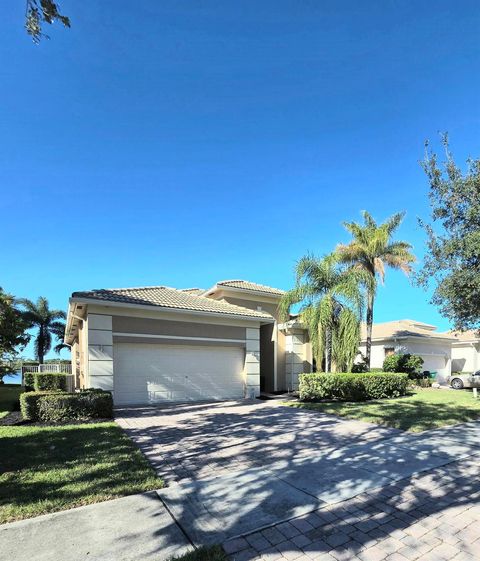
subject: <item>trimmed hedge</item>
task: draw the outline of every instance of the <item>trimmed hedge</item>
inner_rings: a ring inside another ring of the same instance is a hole
[[[51,392],[45,391],[39,392],[31,391],[29,392],[25,392],[20,394],[20,409],[23,419],[33,421],[38,420],[39,400],[43,397],[51,394]]]
[[[24,383],[26,391],[43,391],[54,390],[67,391],[67,379],[68,374],[64,373],[50,372],[26,372],[24,375]]]
[[[21,394],[20,398],[22,415],[26,420],[48,422],[59,422],[71,420],[78,420],[102,418],[111,418],[113,415],[113,400],[110,392],[102,391],[84,391],[77,393],[72,393],[49,391],[29,392]]]
[[[26,391],[32,391],[34,390],[34,386],[35,380],[34,378],[35,372],[25,372],[24,375],[24,383]]]
[[[351,373],[317,373],[300,375],[299,394],[301,400],[306,401],[329,400],[352,401],[365,401],[371,399],[393,398],[405,395],[409,384],[408,376],[405,374],[383,373],[363,373],[359,374]]]
[[[67,391],[67,374],[63,373],[51,373],[44,372],[40,373],[34,373],[34,387],[35,391],[45,391],[54,390]]]

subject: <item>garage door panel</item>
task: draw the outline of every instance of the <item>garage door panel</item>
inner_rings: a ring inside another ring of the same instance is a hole
[[[229,347],[161,345],[126,343],[116,343],[114,347],[114,396],[116,404],[151,403],[170,401],[190,401],[214,399],[242,398],[244,393],[244,349],[237,347]]]

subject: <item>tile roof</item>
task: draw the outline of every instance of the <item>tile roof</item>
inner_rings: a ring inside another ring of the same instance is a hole
[[[437,338],[452,340],[452,334],[437,332],[436,327],[425,323],[412,320],[398,320],[394,321],[374,324],[372,331],[372,339],[378,339],[400,337],[414,337]],[[366,337],[366,325],[362,323],[361,330],[361,337],[363,341]]]
[[[253,317],[261,319],[272,319],[271,315],[263,311],[252,310],[231,304],[221,300],[216,300],[184,291],[162,286],[154,286],[150,287],[123,288],[113,289],[98,289],[89,291],[73,292],[72,298],[87,298],[107,302],[122,302],[126,304],[135,304],[194,311],[217,313],[234,316],[245,317]]]
[[[205,289],[197,288],[187,288],[185,289],[178,289],[182,292],[185,292],[197,295],[201,295],[205,293]]]
[[[276,295],[284,295],[285,291],[272,287],[243,280],[226,280],[217,282],[217,286],[225,286],[229,287],[255,291],[259,292],[263,292]]]
[[[480,333],[477,331],[472,330],[468,330],[463,332],[455,331],[450,331],[445,334],[447,334],[459,341],[464,342],[470,341],[471,342],[478,341],[480,338]]]

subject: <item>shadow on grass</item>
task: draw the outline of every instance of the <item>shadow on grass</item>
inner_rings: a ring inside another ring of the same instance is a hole
[[[47,427],[27,426],[0,427],[0,446],[2,451],[0,459],[0,521],[4,522],[117,497],[161,487],[162,483],[155,475],[147,461],[131,442],[113,422],[95,424]]]
[[[403,398],[363,402],[326,402],[322,403],[306,402],[289,404],[289,406],[302,409],[306,409],[373,423],[406,431],[418,432],[480,419],[480,405],[472,400],[471,404],[461,402],[456,404],[447,401],[443,402],[430,402],[410,396]]]

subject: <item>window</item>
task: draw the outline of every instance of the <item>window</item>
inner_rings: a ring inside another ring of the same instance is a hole
[[[384,349],[385,353],[385,357],[391,356],[391,355],[395,354],[395,348],[393,347],[385,347]]]

